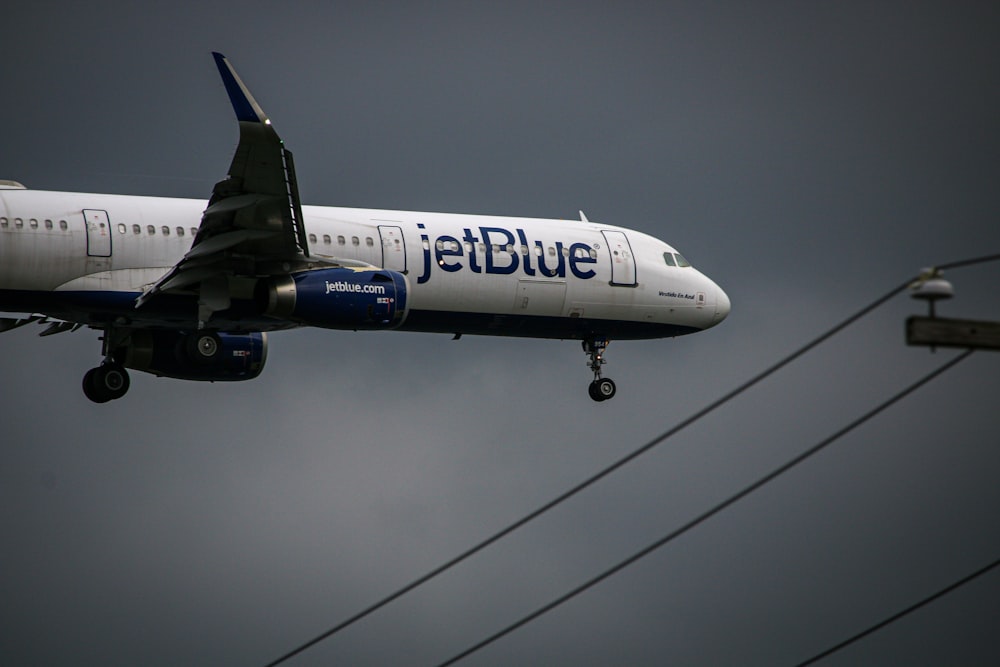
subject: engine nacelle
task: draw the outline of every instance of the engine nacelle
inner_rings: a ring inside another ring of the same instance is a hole
[[[170,378],[205,381],[240,381],[256,378],[262,372],[267,356],[267,333],[232,334],[208,332],[194,332],[188,333],[164,330],[138,330],[131,333],[128,343],[116,353],[116,360],[128,368]]]
[[[408,282],[405,276],[398,272],[382,269],[329,268],[302,272],[267,280],[259,284],[257,296],[264,314],[310,326],[334,329],[386,329],[398,327],[404,321],[407,311]]]

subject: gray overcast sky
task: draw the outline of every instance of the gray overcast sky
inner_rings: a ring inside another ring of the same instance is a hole
[[[405,584],[678,422],[925,266],[1000,251],[1000,12],[995,3],[311,3],[38,3],[5,8],[0,53],[6,79],[0,109],[0,175],[42,189],[205,197],[229,165],[238,130],[209,51],[227,54],[294,153],[305,203],[571,218],[582,208],[591,219],[638,229],[669,241],[729,292],[734,310],[723,326],[689,338],[611,344],[606,370],[620,388],[614,401],[595,405],[586,395],[589,373],[578,343],[404,334],[303,331],[272,335],[268,366],[259,380],[233,385],[184,383],[135,374],[126,399],[99,407],[83,398],[79,378],[100,359],[92,330],[39,339],[29,326],[0,336],[0,529],[0,662],[7,664],[264,664]],[[1000,556],[997,354],[982,352],[767,488],[584,595],[466,660],[468,665],[796,664]],[[672,530],[832,432],[953,355],[904,346],[903,320],[925,309],[903,295],[812,354],[548,516],[289,664],[428,665],[444,660]],[[999,664],[1000,575],[993,573],[822,664]],[[950,272],[957,296],[940,310],[950,316],[1000,320],[996,265]]]

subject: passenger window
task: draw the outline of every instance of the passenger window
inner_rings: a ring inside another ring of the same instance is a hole
[[[324,244],[329,245],[331,244],[332,240],[330,235],[326,234],[324,235],[323,236],[323,240]]]
[[[44,222],[45,227],[48,231],[53,229],[53,223],[51,219],[46,219]]]
[[[177,226],[176,231],[178,237],[184,237],[185,235],[185,231],[183,227],[178,227]]]
[[[308,234],[308,239],[310,243],[315,244],[317,241],[317,236],[313,233]]]
[[[29,224],[32,229],[36,229],[38,227],[38,223],[37,219],[30,219]]]
[[[366,237],[366,244],[369,248],[374,246],[373,238],[371,237]]]
[[[148,225],[147,228],[147,234],[153,236],[151,235],[155,235],[155,227],[152,225]]]
[[[192,237],[197,235],[197,228],[193,227],[190,229]]]
[[[680,253],[675,253],[676,260],[678,266],[684,268],[692,266]]]
[[[360,246],[360,242],[359,237],[355,236],[352,236],[352,245],[356,246]]]
[[[126,225],[122,223],[119,223],[118,228],[119,233],[121,234],[125,234],[127,229]]]
[[[161,227],[161,231],[164,236],[169,236],[170,234],[170,229],[169,227],[165,225]]]
[[[23,220],[20,218],[15,218],[14,223],[15,223],[15,227],[19,229],[23,227]]]
[[[676,265],[673,254],[669,252],[663,252],[663,258],[667,266],[675,267]]]
[[[140,225],[136,224],[132,224],[132,230],[133,234],[137,235],[141,233],[141,229]]]
[[[66,230],[68,229],[68,225],[66,221],[64,220],[60,220],[59,225],[60,229],[62,230]]]
[[[8,218],[6,217],[0,217],[0,228],[8,228],[9,224]]]

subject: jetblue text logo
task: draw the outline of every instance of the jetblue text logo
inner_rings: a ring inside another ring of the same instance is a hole
[[[567,248],[563,242],[555,242],[551,247],[555,252],[546,256],[547,251],[542,241],[529,242],[524,231],[518,228],[513,232],[499,227],[478,227],[478,236],[469,228],[463,229],[464,234],[460,239],[446,235],[440,236],[432,243],[426,234],[421,234],[423,253],[423,271],[417,282],[422,284],[430,281],[432,265],[446,272],[456,272],[467,268],[474,273],[509,275],[520,270],[525,276],[567,277],[567,267],[570,273],[579,279],[591,279],[597,273],[587,265],[597,264],[596,254],[587,243],[573,243]],[[479,247],[483,250],[476,254]]]
[[[345,293],[385,294],[385,286],[381,285],[349,283],[345,281],[334,281],[336,282],[325,281],[326,295],[332,292]]]

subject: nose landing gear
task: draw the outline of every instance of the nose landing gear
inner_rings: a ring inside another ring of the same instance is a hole
[[[603,357],[607,346],[610,342],[607,338],[595,338],[583,340],[583,350],[590,357],[589,366],[594,374],[594,379],[588,387],[588,393],[593,400],[598,402],[610,399],[616,394],[616,387],[614,381],[608,378],[602,378],[601,368],[605,362]]]

